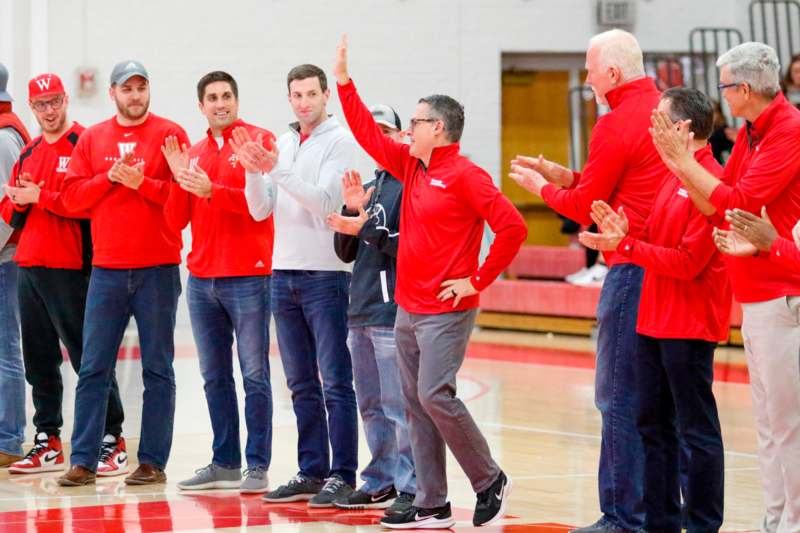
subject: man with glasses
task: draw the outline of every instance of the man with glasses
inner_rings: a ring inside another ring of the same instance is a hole
[[[494,461],[487,442],[463,402],[456,395],[456,374],[462,365],[477,311],[480,293],[506,268],[527,236],[527,228],[519,212],[495,186],[490,175],[461,155],[459,143],[464,125],[463,107],[450,96],[434,95],[420,99],[409,127],[410,144],[402,144],[384,135],[359,96],[347,70],[347,42],[344,36],[338,48],[334,69],[343,110],[356,139],[377,163],[403,182],[397,274],[395,298],[398,305],[395,332],[402,386],[417,477],[417,490],[413,506],[403,513],[387,515],[380,522],[384,527],[396,529],[421,528],[448,529],[455,524],[447,497],[446,444],[468,477],[478,497],[472,523],[476,526],[488,525],[503,517],[512,482]],[[485,262],[479,266],[478,259],[485,222],[497,234]]]
[[[14,259],[19,267],[19,298],[22,332],[22,342],[26,379],[31,386],[35,412],[33,418],[36,433],[33,446],[25,458],[11,465],[9,471],[22,474],[62,470],[65,465],[60,437],[63,389],[60,367],[63,360],[60,342],[65,346],[73,369],[78,372],[81,364],[83,323],[91,257],[91,240],[87,219],[89,213],[75,213],[65,208],[61,194],[61,188],[73,150],[85,128],[67,117],[69,100],[59,76],[48,72],[29,81],[29,104],[43,133],[25,147],[13,171],[14,185],[5,188],[14,206],[13,218],[25,224]],[[105,434],[113,436],[124,452],[122,433],[123,409],[116,383],[113,377],[105,421]],[[98,464],[98,472],[118,473],[128,463],[123,454],[121,465]]]
[[[103,437],[104,420],[119,348],[131,315],[136,319],[141,349],[142,376],[144,385],[140,441],[138,451],[139,467],[124,480],[128,485],[147,485],[166,482],[165,469],[172,443],[175,404],[174,335],[177,300],[181,290],[179,272],[181,237],[165,223],[164,208],[173,176],[161,150],[167,137],[175,136],[180,144],[190,144],[181,126],[149,112],[150,96],[149,75],[141,62],[130,60],[116,64],[111,73],[109,95],[118,108],[115,116],[89,128],[82,134],[72,155],[62,190],[63,205],[72,210],[90,210],[94,253],[86,306],[83,340],[83,356],[76,393],[70,470],[57,481],[63,486],[78,486],[94,483],[98,459],[110,451],[115,443]]]
[[[17,292],[18,268],[12,260],[20,234],[4,221],[0,221],[0,392],[0,467],[5,467],[22,458],[25,424],[25,384],[22,357],[20,351],[19,316]],[[0,186],[8,183],[12,168],[22,149],[30,140],[27,130],[17,115],[13,112],[11,95],[6,90],[9,74],[5,66],[0,62]]]
[[[792,230],[800,217],[800,112],[789,103],[780,91],[778,58],[774,49],[762,43],[748,42],[735,47],[718,58],[720,89],[733,115],[747,120],[739,133],[720,180],[696,162],[687,148],[688,131],[675,128],[666,113],[654,113],[652,119],[653,139],[663,159],[684,184],[694,203],[706,215],[724,216],[748,236],[747,218],[736,217],[736,212],[766,213],[781,239],[774,239],[768,248],[759,253],[751,246],[719,246],[727,255],[727,266],[736,300],[742,304],[743,316],[742,332],[748,364],[758,437],[758,451],[766,509],[762,532],[800,531],[800,363],[800,271],[782,264],[778,259],[792,239]]]

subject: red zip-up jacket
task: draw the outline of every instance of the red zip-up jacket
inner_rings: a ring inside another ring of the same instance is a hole
[[[91,228],[94,251],[93,266],[118,269],[139,268],[180,263],[181,238],[179,233],[168,227],[164,218],[164,210],[172,175],[161,149],[167,136],[176,135],[180,143],[190,144],[182,127],[151,112],[143,124],[131,127],[121,126],[114,117],[88,128],[81,136],[71,158],[68,173],[62,188],[62,200],[66,208],[73,211],[89,210],[91,214]],[[144,162],[144,179],[139,188],[135,190],[109,180],[107,172],[115,162],[131,149],[135,155],[132,164]]]
[[[521,215],[506,197],[497,189],[488,173],[460,155],[458,143],[435,148],[426,169],[422,161],[410,155],[408,145],[396,142],[383,134],[357,93],[353,81],[337,87],[346,119],[357,141],[376,162],[404,184],[401,207],[400,230],[401,237],[398,252],[395,300],[407,313],[436,314],[475,308],[479,303],[479,294],[464,298],[455,309],[452,299],[441,302],[436,299],[444,280],[469,277],[474,288],[479,291],[490,285],[512,260],[527,236],[527,228]],[[497,235],[484,262],[479,268],[478,259],[485,221]]]
[[[172,182],[165,208],[166,221],[172,230],[179,232],[191,221],[192,247],[187,259],[187,267],[194,276],[201,278],[270,275],[274,233],[273,216],[259,222],[255,221],[249,213],[244,193],[245,181],[245,171],[233,152],[229,143],[232,131],[237,127],[245,127],[253,138],[262,133],[265,148],[276,138],[271,132],[238,120],[222,132],[223,144],[221,149],[209,129],[206,137],[191,147],[189,152],[191,165],[199,167],[207,173],[212,182],[212,193],[210,199],[200,198],[183,190],[176,182]]]
[[[17,178],[26,171],[36,183],[44,182],[38,203],[27,206],[17,206],[11,204],[16,210],[22,212],[28,210],[24,228],[21,234],[14,259],[20,267],[41,267],[76,270],[83,267],[83,245],[82,234],[78,218],[88,218],[88,213],[75,213],[65,208],[61,196],[61,187],[68,168],[70,157],[81,135],[85,128],[76,122],[69,129],[51,145],[40,135],[23,148],[19,158],[12,171],[12,177]]]
[[[605,200],[615,211],[622,205],[630,222],[630,235],[635,238],[641,237],[645,222],[650,212],[654,197],[660,186],[667,170],[656,150],[649,132],[651,111],[658,106],[660,94],[651,78],[641,78],[627,83],[607,93],[606,98],[612,110],[598,119],[591,134],[588,159],[581,173],[574,172],[574,181],[570,188],[564,189],[548,184],[542,188],[541,195],[547,205],[566,217],[583,224],[591,224],[591,203],[596,200]],[[609,266],[630,262],[627,258],[615,252],[603,252],[606,262]]]
[[[713,243],[712,222],[693,205],[686,190],[676,176],[669,174],[657,194],[641,240],[627,235],[616,248],[619,253],[645,269],[636,329],[638,333],[657,338],[699,339],[714,342],[727,340],[732,300],[732,294],[723,259]],[[710,145],[694,153],[696,160],[713,175],[722,176],[722,168],[714,158]]]
[[[766,206],[770,219],[781,236],[791,240],[791,231],[800,217],[800,111],[791,105],[782,94],[778,94],[773,101],[753,122],[740,129],[731,155],[726,164],[723,182],[716,187],[709,199],[720,216],[724,216],[725,210],[739,208],[760,215],[762,206]],[[800,270],[784,268],[779,262],[771,261],[769,252],[749,257],[725,256],[736,299],[741,303],[761,302],[784,296],[800,296]]]

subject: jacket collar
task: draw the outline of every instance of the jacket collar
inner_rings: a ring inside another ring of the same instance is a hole
[[[243,127],[247,124],[240,118],[223,130],[222,133],[223,141],[227,144],[232,135],[233,130],[237,127]],[[216,144],[216,140],[211,129],[212,128],[208,128],[206,133],[208,138],[210,142]]]
[[[432,152],[428,167],[431,168],[436,166],[459,155],[460,151],[460,143],[451,143],[451,144],[435,147]]]
[[[761,140],[767,131],[786,111],[791,106],[782,93],[778,93],[771,103],[759,115],[755,121],[746,123],[746,129],[748,138],[750,145]]]
[[[328,118],[313,129],[309,137],[310,138],[323,134],[339,126],[338,120],[332,115],[328,115]],[[290,129],[299,139],[300,135],[300,127],[299,122],[294,122],[289,124]]]
[[[644,77],[626,83],[609,91],[606,95],[606,99],[611,109],[618,107],[623,101],[637,94],[652,92],[659,93],[652,78],[648,77]]]

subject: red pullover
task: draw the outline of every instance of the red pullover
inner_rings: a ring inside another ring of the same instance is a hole
[[[345,85],[338,85],[338,92],[346,119],[357,141],[376,162],[403,183],[404,190],[401,207],[400,240],[397,262],[396,302],[409,313],[435,314],[476,308],[479,303],[479,295],[464,298],[455,309],[452,299],[441,302],[436,299],[444,280],[469,277],[474,288],[479,291],[490,285],[512,260],[527,235],[527,228],[521,216],[508,199],[497,189],[488,173],[460,155],[457,143],[434,149],[427,169],[419,159],[410,155],[408,145],[396,142],[384,135],[359,97],[352,81]],[[478,259],[485,220],[496,235],[485,262],[479,268]]]
[[[165,137],[172,135],[178,136],[179,142],[189,145],[189,141],[183,129],[173,122],[151,113],[141,125],[129,127],[119,125],[115,117],[88,128],[81,136],[71,158],[68,173],[63,185],[62,198],[65,207],[74,211],[89,210],[91,214],[91,225],[94,250],[93,265],[107,268],[128,269],[180,263],[181,234],[169,228],[164,220],[163,207],[167,199],[172,175],[161,151]],[[107,172],[115,162],[131,149],[134,154],[133,164],[144,162],[144,180],[137,190],[109,181]]]
[[[717,186],[709,199],[722,217],[726,209],[740,208],[759,215],[762,207],[766,205],[769,217],[780,235],[792,241],[791,231],[800,217],[800,151],[797,144],[800,139],[800,111],[792,106],[781,93],[773,101],[752,124],[746,124],[739,132],[731,156],[726,164],[723,183]],[[788,295],[800,295],[800,270],[783,268],[779,262],[770,260],[770,253],[761,253],[756,256],[740,257],[725,256],[736,299],[741,303],[751,303],[765,301]]]
[[[590,212],[592,201],[605,200],[615,211],[622,205],[630,222],[630,235],[635,238],[641,237],[645,222],[650,213],[653,200],[667,171],[656,150],[649,132],[651,111],[658,106],[660,94],[651,78],[641,78],[627,83],[607,93],[606,97],[612,111],[599,118],[591,134],[588,159],[582,173],[573,173],[575,180],[569,189],[563,189],[547,183],[541,190],[542,197],[547,205],[561,214],[582,224],[591,224]],[[630,262],[627,258],[615,252],[603,252],[608,266]]]
[[[712,235],[712,222],[693,205],[686,190],[676,176],[669,174],[657,195],[641,240],[628,236],[620,242],[617,251],[645,270],[637,322],[637,333],[658,338],[700,339],[712,342],[725,341],[728,335],[732,299],[730,285],[722,257],[714,245]],[[713,175],[721,176],[723,171],[713,156],[710,145],[694,153],[696,160]]]
[[[60,191],[73,150],[85,128],[77,123],[73,123],[72,127],[53,143],[49,143],[41,136],[36,138],[24,148],[12,171],[12,175],[15,179],[27,172],[36,183],[44,182],[40,195],[39,202],[30,206],[13,206],[19,212],[28,211],[14,259],[20,267],[41,267],[78,270],[83,267],[83,251],[82,234],[78,218],[88,218],[88,213],[75,213],[67,210],[63,204]]]
[[[173,231],[180,232],[191,221],[192,247],[187,259],[187,267],[194,276],[203,278],[241,276],[271,275],[271,263],[274,235],[273,216],[259,222],[255,221],[249,213],[244,193],[245,181],[245,170],[239,163],[229,144],[232,131],[237,127],[245,127],[253,138],[262,133],[265,148],[276,139],[271,132],[238,120],[222,132],[223,145],[221,149],[209,129],[205,138],[190,148],[190,163],[199,167],[207,173],[212,182],[212,196],[208,199],[200,198],[181,189],[176,182],[172,182],[165,210],[166,222]]]

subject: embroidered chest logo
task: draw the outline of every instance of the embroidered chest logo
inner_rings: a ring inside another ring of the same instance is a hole
[[[66,173],[68,169],[68,165],[70,160],[70,156],[60,156],[58,159],[58,165],[56,169],[56,172],[61,173]]]
[[[432,186],[438,187],[442,189],[446,189],[446,187],[445,183],[441,180],[433,178],[431,178],[430,183],[431,187]]]
[[[688,192],[687,190],[683,188],[679,188],[677,192],[677,195],[682,197],[684,198],[688,198],[689,196]]]
[[[238,163],[238,158],[237,154],[233,153],[228,159],[228,163],[229,162],[232,168],[236,168]]]
[[[125,155],[134,151],[137,143],[135,142],[130,142],[128,143],[118,143],[119,155],[120,158],[124,157]]]
[[[195,170],[197,167],[199,160],[199,155],[198,157],[194,157],[190,158],[189,163],[189,170]]]

